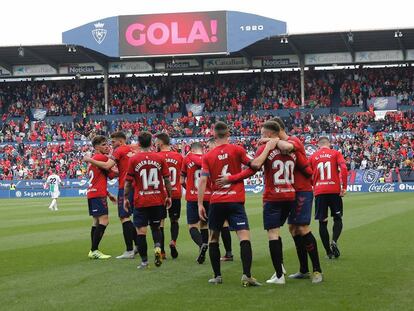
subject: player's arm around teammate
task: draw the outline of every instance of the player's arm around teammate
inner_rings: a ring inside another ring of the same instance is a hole
[[[310,225],[312,214],[313,191],[312,186],[312,171],[302,142],[296,136],[289,136],[286,132],[286,126],[281,118],[276,117],[271,120],[276,122],[280,126],[279,137],[282,141],[290,141],[296,144],[295,153],[297,159],[294,171],[295,205],[288,218],[289,229],[294,241],[300,266],[299,272],[289,275],[289,278],[298,279],[306,279],[310,278],[308,263],[308,255],[311,260],[313,268],[312,279],[312,283],[320,283],[323,279],[320,263],[317,242],[311,230]]]
[[[108,159],[107,161],[99,161],[92,158],[87,155],[86,154],[83,158],[83,162],[84,161],[105,170],[109,170],[116,165],[116,163],[113,159],[109,158]]]
[[[243,181],[223,187],[220,187],[215,184],[216,179],[221,175],[236,174],[241,171],[241,165],[250,166],[251,159],[248,157],[245,149],[239,146],[229,144],[229,140],[230,132],[228,126],[222,122],[217,122],[214,127],[214,131],[216,147],[204,156],[202,162],[202,174],[198,194],[198,202],[200,218],[206,220],[206,212],[203,204],[203,200],[208,178],[211,178],[212,192],[209,209],[208,222],[210,233],[209,251],[210,259],[214,274],[213,278],[209,280],[209,284],[222,284],[222,279],[220,261],[219,236],[225,220],[228,220],[230,226],[234,228],[240,241],[240,249],[243,272],[241,281],[243,286],[261,286],[251,275],[252,253],[248,220],[245,210],[245,193]]]
[[[88,174],[90,178],[87,193],[89,211],[89,215],[93,217],[93,221],[91,231],[91,249],[88,255],[89,258],[94,259],[107,259],[112,256],[106,255],[99,251],[99,244],[109,223],[107,199],[108,194],[107,185],[107,180],[108,176],[106,172],[93,165],[89,165],[88,170]],[[97,160],[106,161],[109,148],[105,137],[101,136],[97,136],[92,140],[92,144],[95,150],[95,154],[94,158]]]
[[[131,220],[132,208],[126,209],[123,201],[124,195],[124,185],[128,168],[129,160],[135,153],[134,149],[126,143],[126,135],[122,132],[115,132],[111,134],[111,140],[113,151],[110,157],[107,161],[98,161],[89,157],[84,157],[84,160],[104,170],[108,171],[108,174],[113,174],[116,168],[119,176],[118,181],[118,216],[121,223],[125,245],[125,250],[121,255],[116,257],[118,259],[133,259],[135,255],[135,252],[133,248],[133,244],[136,240],[136,231]],[[133,191],[131,191],[129,197],[130,205],[133,205]]]

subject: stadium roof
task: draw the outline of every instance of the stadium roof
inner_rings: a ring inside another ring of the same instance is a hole
[[[414,49],[414,28],[409,29],[390,30],[367,30],[347,32],[336,32],[316,33],[283,35],[259,41],[232,55],[254,56],[281,55],[295,54],[300,55],[315,53],[355,52],[362,51],[397,50],[401,50]],[[20,46],[12,46],[0,47],[0,66],[10,71],[14,65],[27,65],[48,64],[55,68],[62,64],[82,63],[95,62],[104,66],[110,61],[115,61],[120,59],[109,57],[85,47],[60,44],[56,45],[21,46],[24,52],[24,56],[20,56],[18,51]],[[287,43],[282,43],[281,38],[287,38]],[[209,55],[201,56],[199,55],[198,58],[205,58]],[[172,57],[163,57],[157,59],[170,58]],[[145,60],[151,60],[150,57]]]
[[[60,64],[82,63],[95,62],[101,65],[106,65],[111,58],[90,49],[79,46],[74,47],[68,45],[60,44],[58,45],[49,45],[27,46],[14,46],[0,47],[0,65],[9,71],[13,65],[27,65],[48,64],[57,69]],[[23,48],[24,56],[19,56],[19,48]]]
[[[287,44],[281,43],[282,36],[275,37],[260,41],[244,49],[248,54],[253,56],[297,54],[298,52],[302,54],[321,53],[350,52],[388,50],[405,50],[414,48],[414,29],[402,29],[400,30],[391,29],[387,30],[365,30],[359,31],[337,32],[294,34],[286,36],[289,39]],[[398,37],[398,32],[401,32],[402,36]],[[353,40],[348,40],[350,35]]]

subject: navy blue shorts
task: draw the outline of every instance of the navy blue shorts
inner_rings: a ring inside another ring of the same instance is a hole
[[[200,221],[198,209],[198,202],[194,201],[189,201],[188,200],[186,209],[187,211],[187,224],[192,225],[192,224],[196,224]],[[208,201],[204,201],[203,204],[206,211],[207,216],[208,215],[209,209],[209,203]]]
[[[134,208],[133,213],[133,223],[136,228],[145,227],[149,225],[154,226],[159,226],[162,219],[162,215],[165,208],[164,206],[152,206],[150,207]]]
[[[343,204],[342,197],[338,194],[322,194],[315,197],[315,219],[321,221],[328,218],[328,208],[331,212],[331,217],[337,216],[342,217],[343,213]]]
[[[108,210],[107,197],[99,197],[97,198],[92,198],[88,199],[88,203],[89,213],[90,216],[96,217],[104,215],[108,215]]]
[[[214,203],[209,205],[208,221],[209,229],[216,231],[220,231],[222,228],[226,219],[228,222],[230,227],[236,231],[249,229],[248,219],[244,207],[244,203]]]
[[[312,214],[313,192],[309,191],[303,191],[301,192],[296,192],[296,200],[288,219],[288,224],[299,225],[309,225],[311,221]]]
[[[119,189],[118,191],[118,195],[117,199],[118,203],[118,214],[119,218],[128,218],[132,215],[133,211],[133,204],[134,192],[132,188],[131,190],[128,197],[129,198],[130,206],[128,212],[124,210],[124,189]]]
[[[278,228],[282,227],[285,223],[293,208],[296,201],[276,201],[274,202],[264,202],[263,207],[263,221],[264,229],[267,230]]]
[[[168,212],[168,216],[171,220],[175,221],[179,220],[181,212],[181,199],[172,199],[172,204],[169,210],[168,208],[168,211],[166,207],[164,207],[162,215],[162,219],[166,219],[167,217],[167,210]]]

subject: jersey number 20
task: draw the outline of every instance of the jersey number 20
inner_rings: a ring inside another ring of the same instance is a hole
[[[272,168],[277,171],[273,174],[274,185],[278,185],[293,184],[294,182],[294,175],[293,173],[294,169],[294,165],[295,165],[293,161],[288,161],[284,162],[280,160],[275,160],[272,165]]]

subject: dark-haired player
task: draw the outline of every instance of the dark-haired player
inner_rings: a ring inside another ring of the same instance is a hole
[[[226,124],[222,122],[217,122],[214,127],[214,132],[216,147],[210,151],[203,157],[202,170],[198,194],[198,201],[199,215],[202,220],[206,220],[207,217],[203,202],[207,183],[210,177],[212,185],[212,192],[209,209],[208,222],[210,233],[209,252],[211,264],[214,272],[214,277],[208,281],[212,284],[222,284],[222,278],[220,264],[220,251],[218,242],[221,228],[222,228],[225,220],[235,229],[240,241],[240,248],[243,273],[241,281],[243,286],[257,286],[261,285],[251,276],[252,250],[250,240],[250,234],[248,221],[244,206],[245,198],[245,191],[243,182],[239,182],[221,187],[215,184],[216,180],[222,175],[235,174],[240,173],[242,164],[249,166],[251,161],[247,154],[245,149],[239,146],[228,144],[230,133]]]
[[[142,262],[137,268],[144,269],[148,267],[148,257],[146,236],[148,224],[151,228],[154,242],[155,265],[159,267],[162,263],[160,225],[165,208],[169,209],[171,206],[171,193],[172,189],[170,179],[170,173],[164,157],[158,153],[150,151],[152,144],[152,135],[148,132],[144,131],[139,134],[138,138],[140,149],[138,153],[130,159],[127,177],[125,182],[124,203],[126,211],[130,208],[129,195],[132,188],[132,181],[134,181],[134,203],[133,218],[134,224],[137,229],[137,239],[138,249]]]
[[[330,142],[328,137],[320,137],[318,142],[319,148],[310,158],[310,162],[313,170],[313,181],[315,197],[315,204],[316,208],[315,219],[319,220],[319,228],[320,236],[328,257],[330,259],[333,257],[337,258],[341,255],[337,243],[342,231],[343,204],[342,199],[346,192],[347,182],[347,169],[345,161],[341,153],[330,148]],[[327,228],[328,220],[328,209],[330,209],[333,220],[333,231],[332,242],[329,244],[329,233]]]
[[[121,222],[126,249],[122,255],[115,257],[118,259],[133,259],[135,254],[133,248],[133,243],[136,238],[136,230],[131,220],[132,208],[125,210],[124,207],[124,186],[128,168],[129,160],[135,153],[134,149],[126,143],[126,136],[122,131],[111,133],[111,141],[114,151],[107,161],[100,161],[87,157],[84,158],[85,161],[105,170],[109,170],[116,165],[118,169],[119,173],[118,186],[119,184],[118,193],[118,216]],[[133,191],[131,191],[130,200],[131,204],[133,201]]]
[[[198,191],[198,187],[201,175],[202,160],[203,152],[203,147],[201,143],[196,142],[191,145],[190,151],[184,159],[182,171],[182,184],[184,188],[186,188],[187,212],[187,221],[189,228],[191,238],[199,247],[199,254],[196,261],[200,264],[204,263],[205,259],[205,254],[208,248],[208,226],[206,221],[200,219],[198,211],[197,195]],[[226,254],[219,259],[222,261],[233,261],[230,230],[226,220],[221,232],[221,236],[225,249]],[[211,193],[211,189],[210,180],[208,180],[203,203],[206,210],[206,214],[208,215],[208,208],[210,203]],[[207,141],[207,147],[209,151],[215,147],[215,141],[213,137]]]
[[[89,215],[93,217],[93,223],[91,229],[91,249],[88,255],[89,258],[94,259],[107,259],[111,257],[110,255],[106,255],[99,251],[99,245],[108,224],[108,214],[107,195],[111,201],[116,202],[116,198],[109,193],[107,189],[107,178],[114,178],[116,174],[113,171],[107,172],[89,163],[88,169],[89,185],[87,192],[88,205],[89,211]],[[102,136],[95,136],[92,141],[92,145],[95,151],[93,159],[99,161],[107,161],[108,159],[109,147],[106,138]]]
[[[296,165],[294,172],[295,179],[294,186],[296,193],[296,200],[294,209],[288,217],[289,230],[294,240],[300,265],[299,272],[289,275],[289,278],[298,279],[307,279],[310,277],[308,263],[308,254],[311,260],[313,268],[312,282],[319,283],[322,279],[320,263],[317,245],[317,242],[311,230],[310,225],[312,214],[313,195],[312,180],[312,176],[306,173],[307,166],[310,165],[306,158],[306,153],[302,142],[296,136],[289,136],[286,132],[286,126],[281,118],[276,117],[271,120],[276,122],[280,126],[279,139],[286,141],[292,141],[297,144],[296,157],[305,158],[304,166]]]
[[[183,156],[177,152],[171,150],[170,141],[170,137],[165,133],[160,133],[156,135],[155,145],[160,154],[164,157],[169,169],[172,189],[172,203],[171,207],[168,211],[168,215],[170,219],[171,227],[170,225],[171,240],[169,244],[171,255],[174,259],[178,257],[178,252],[176,247],[179,231],[179,220],[181,212],[181,202],[182,192],[180,180],[181,170],[182,170]],[[164,217],[161,223],[161,231],[162,237],[161,248],[163,253],[163,257],[165,258],[164,243],[164,220],[167,216],[165,211]]]
[[[261,132],[262,138],[270,139],[266,145],[259,146],[255,158],[251,164],[252,169],[245,170],[238,174],[224,178],[218,183],[233,182],[237,182],[252,175],[264,165],[265,187],[263,195],[263,219],[264,227],[268,234],[270,254],[275,272],[267,282],[270,284],[285,284],[285,279],[283,271],[283,254],[282,245],[280,237],[280,227],[283,226],[294,207],[295,200],[294,177],[294,169],[296,165],[303,165],[304,159],[298,159],[293,151],[297,148],[297,143],[291,142],[281,141],[278,136],[280,129],[277,123],[272,121],[267,121],[262,125]],[[311,170],[308,167],[308,173],[311,174]]]
[[[225,251],[225,255],[221,256],[220,260],[225,262],[229,262],[233,261],[234,257],[232,253],[232,240],[230,230],[230,228],[227,220],[226,219],[220,233]],[[209,151],[215,148],[216,147],[216,143],[214,138],[215,137],[211,138],[207,141],[207,150]]]
[[[198,196],[198,187],[201,176],[201,171],[203,151],[203,145],[199,142],[195,142],[190,146],[190,151],[184,159],[182,169],[182,177],[181,181],[186,190],[185,198],[187,202],[187,222],[191,238],[199,248],[199,254],[196,261],[201,265],[205,260],[205,254],[208,248],[208,227],[206,221],[200,219],[198,211],[197,194]],[[207,214],[211,194],[210,183],[208,182],[203,200],[203,204]]]

